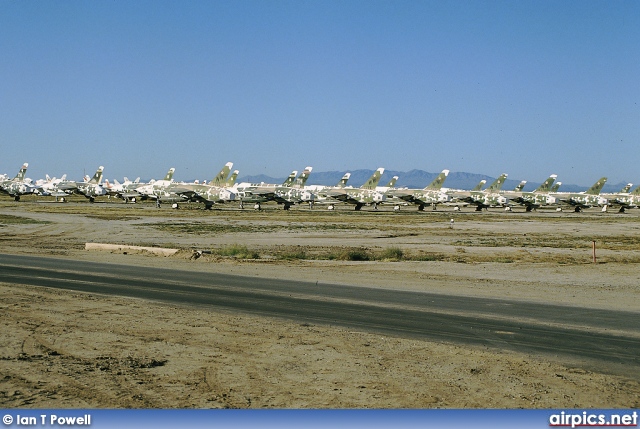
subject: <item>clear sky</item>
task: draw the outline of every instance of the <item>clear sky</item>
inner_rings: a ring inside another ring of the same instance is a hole
[[[175,179],[211,179],[228,160],[244,175],[266,174],[281,178],[310,164],[317,171],[344,171],[382,166],[393,170],[462,171],[541,182],[553,172],[566,184],[589,185],[605,174],[611,183],[622,181],[640,182],[640,1],[539,0],[489,1],[316,0],[138,1],[105,0],[37,1],[0,0],[0,173],[15,174],[23,162],[30,162],[28,176],[36,180],[47,174],[78,179],[104,164],[106,178],[162,178],[170,166],[176,168]]]

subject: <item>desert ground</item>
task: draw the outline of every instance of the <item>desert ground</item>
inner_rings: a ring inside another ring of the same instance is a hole
[[[633,408],[640,408],[640,379],[609,367],[595,368],[554,356],[526,354],[492,348],[410,339],[203,308],[181,307],[141,300],[57,290],[6,283],[0,277],[0,405],[5,408]],[[357,212],[343,205],[333,213],[321,208],[294,207],[289,213],[269,204],[260,212],[231,205],[206,211],[194,203],[175,210],[168,205],[134,204],[101,200],[91,204],[80,198],[61,204],[45,198],[25,198],[17,203],[6,197],[0,198],[0,253],[23,254],[128,264],[364,286],[567,305],[582,311],[601,309],[640,312],[640,209],[622,214],[591,209],[583,213],[514,210],[510,214],[498,209],[477,213],[467,208],[458,213],[447,207],[419,212],[413,207],[403,207],[399,214],[385,207]],[[86,251],[87,242],[180,249],[174,256],[158,256],[142,251]],[[596,244],[597,263],[593,263],[593,240]]]

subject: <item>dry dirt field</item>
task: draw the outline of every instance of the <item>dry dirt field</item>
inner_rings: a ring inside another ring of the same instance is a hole
[[[408,339],[229,312],[171,306],[138,300],[7,284],[0,279],[0,406],[6,408],[566,408],[640,408],[640,380],[632,376],[591,368],[550,356],[529,355],[494,349]],[[72,201],[64,204],[25,198],[20,203],[0,197],[0,253],[26,254],[118,263],[367,286],[570,305],[585,311],[594,308],[640,312],[640,210],[623,214],[588,211],[583,214],[547,212],[453,212],[446,208],[420,213],[409,207],[396,214],[388,210],[354,212],[344,207],[334,212],[296,208],[287,213],[273,206],[259,212],[228,207],[209,211],[187,206],[178,210],[145,204]],[[182,250],[170,258],[132,252],[85,251],[85,242],[93,242],[177,248]],[[592,240],[596,240],[598,264],[592,263]],[[211,252],[194,259],[194,249]]]

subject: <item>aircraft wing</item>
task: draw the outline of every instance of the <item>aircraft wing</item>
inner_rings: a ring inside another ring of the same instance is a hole
[[[57,191],[52,191],[48,192],[47,196],[61,197],[65,197],[70,195],[70,193],[59,190],[55,190]]]
[[[288,195],[276,194],[274,193],[273,197],[270,199],[272,199],[279,204],[291,203],[295,203],[296,201],[289,196]]]
[[[61,183],[57,185],[57,189],[63,191],[73,191],[77,189],[78,189],[78,184],[75,182],[64,182],[66,183]]]
[[[253,189],[251,189],[252,194],[266,197],[267,196],[272,199],[275,195],[276,188],[272,187],[257,187]]]
[[[276,194],[275,195],[276,188],[268,186],[261,186],[244,186],[236,188],[233,192],[237,195],[239,201],[250,202],[263,202],[270,201],[274,199]]]
[[[608,199],[608,205],[618,206],[622,209],[621,212],[625,209],[637,207],[638,203],[637,199],[630,195],[629,196],[623,195],[619,195],[612,198]]]
[[[358,206],[365,204],[380,203],[385,201],[385,196],[382,192],[354,189],[351,191],[340,193],[333,193],[330,197],[338,201]]]
[[[338,201],[346,202],[348,200],[349,196],[349,195],[348,191],[344,188],[337,188],[333,189],[327,189],[323,191],[322,192],[323,195],[329,198],[334,199]]]
[[[196,190],[185,187],[173,187],[172,189],[171,187],[171,192],[182,196],[190,199],[191,198],[199,195],[199,194]]]
[[[410,203],[415,203],[416,199],[412,190],[395,190],[390,193],[391,198],[396,199],[402,200],[402,201]]]
[[[134,191],[132,192],[125,192],[120,194],[120,197],[124,199],[139,198],[143,197],[143,194]]]
[[[474,194],[470,191],[454,191],[449,194],[451,197],[453,199],[464,202],[469,204],[473,204],[476,200],[476,198],[474,198]]]
[[[251,194],[270,200],[274,199],[275,197],[275,191],[273,190],[250,190]]]
[[[198,202],[206,204],[211,203],[209,199],[205,197],[206,193],[202,193],[196,190],[183,188],[172,188],[171,192],[189,201]]]

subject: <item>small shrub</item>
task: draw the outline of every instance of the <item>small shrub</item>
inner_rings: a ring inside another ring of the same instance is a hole
[[[299,250],[297,251],[284,252],[284,253],[278,255],[278,258],[284,260],[300,260],[307,259],[307,255],[305,251],[303,250]]]
[[[421,253],[421,254],[411,257],[410,259],[414,261],[442,261],[446,259],[445,255],[441,253]]]
[[[404,254],[403,250],[397,247],[391,247],[383,250],[380,255],[380,259],[387,260],[395,261],[399,261],[403,259]]]
[[[353,261],[368,261],[371,259],[368,253],[365,249],[347,249],[341,253],[338,259],[342,260]]]
[[[240,259],[259,259],[260,257],[258,253],[254,251],[250,251],[246,246],[242,245],[231,245],[218,249],[217,254],[221,256],[234,257]]]

